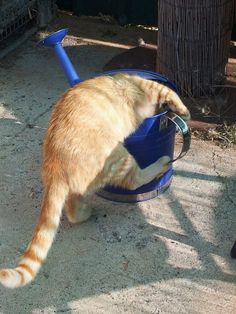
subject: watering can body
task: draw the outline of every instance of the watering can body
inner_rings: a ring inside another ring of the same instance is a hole
[[[179,117],[175,115],[173,119],[169,117],[169,112],[167,111],[145,119],[138,129],[124,140],[124,145],[128,151],[132,154],[141,169],[145,168],[153,163],[163,156],[168,155],[173,160],[176,129],[178,127],[183,136],[183,144],[181,152],[175,160],[182,157],[188,151],[190,144],[190,134],[186,123]],[[130,190],[111,186],[107,186],[98,192],[99,195],[110,200],[122,202],[133,202],[142,201],[156,197],[170,185],[173,174],[173,168],[171,163],[169,168],[161,177],[150,182],[134,190]],[[46,37],[42,42],[45,46],[52,46],[62,66],[70,85],[73,86],[81,81],[65,51],[61,44],[61,41],[68,31],[68,29],[63,29]],[[93,77],[97,76],[112,75],[122,72],[132,75],[137,75],[145,79],[157,81],[167,86],[177,92],[175,84],[163,76],[155,72],[136,69],[115,69],[117,70],[108,71],[97,74]]]
[[[168,112],[166,111],[146,119],[143,122],[137,130],[124,140],[124,145],[129,152],[135,159],[141,169],[144,169],[162,157],[167,155],[173,160],[174,152],[175,137],[176,131],[176,126],[171,119],[168,118]],[[124,202],[132,202],[143,201],[155,197],[165,190],[171,183],[173,172],[173,168],[171,164],[169,168],[161,177],[150,182],[134,190],[132,190],[111,186],[107,186],[98,192],[99,195],[110,200]],[[132,75],[136,75],[146,79],[157,81],[167,86],[177,92],[176,86],[169,80],[165,77],[159,74],[154,72],[136,69],[118,69],[100,73],[95,76],[112,75],[123,72]]]

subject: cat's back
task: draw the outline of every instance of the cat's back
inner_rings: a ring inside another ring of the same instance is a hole
[[[87,80],[80,83],[71,88],[64,93],[57,103],[54,109],[57,113],[63,113],[68,114],[72,112],[76,115],[76,112],[81,113],[79,114],[85,113],[100,107],[101,106],[109,100],[112,102],[114,95],[115,91],[115,87],[112,80],[108,77],[98,77],[96,78]]]
[[[140,97],[140,90],[134,83],[130,77],[124,74],[119,73],[113,76],[101,76],[94,78],[86,80],[76,85],[67,91],[59,100],[54,110],[58,112],[68,114],[71,112],[74,114],[78,113],[80,114],[90,114],[92,111],[100,114],[106,112],[108,115],[111,108],[113,112],[122,108],[122,104],[126,104],[130,102],[135,99],[138,94]]]
[[[54,107],[45,139],[46,144],[52,145],[59,147],[65,142],[70,143],[81,142],[90,138],[91,141],[96,141],[97,134],[101,140],[118,141],[122,141],[127,134],[133,130],[133,117],[129,117],[130,113],[127,106],[127,100],[122,91],[123,82],[108,76],[103,76],[84,81],[65,92]],[[128,91],[126,86],[123,90]]]
[[[129,104],[132,97],[128,96],[133,85],[126,81],[124,75],[115,75],[114,77],[104,76],[98,77],[84,81],[78,84],[64,93],[55,106],[53,110],[50,125],[56,125],[60,126],[60,129],[76,126],[76,128],[82,127],[89,128],[89,127],[96,128],[102,127],[116,126],[122,128],[120,124],[133,119],[130,116]]]

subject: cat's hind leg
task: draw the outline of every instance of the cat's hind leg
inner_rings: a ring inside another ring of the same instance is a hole
[[[85,199],[82,195],[78,194],[70,194],[65,203],[64,209],[69,222],[74,223],[81,223],[87,220],[88,220],[91,215],[91,208],[86,204]]]

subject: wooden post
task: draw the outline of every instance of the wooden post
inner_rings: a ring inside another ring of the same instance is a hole
[[[158,40],[157,63],[156,70],[176,83],[182,95],[194,96],[198,96],[210,94],[214,91],[213,86],[223,82],[225,75],[225,68],[228,58],[230,40],[233,21],[234,4],[234,0],[158,0]]]

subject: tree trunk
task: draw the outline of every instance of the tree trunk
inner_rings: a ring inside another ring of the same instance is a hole
[[[225,77],[225,67],[228,59],[229,47],[233,21],[234,4],[234,0],[158,0],[158,23],[159,25],[158,36],[157,66],[156,70],[176,83],[182,95],[200,96],[210,94],[214,92],[214,85],[222,83]]]

